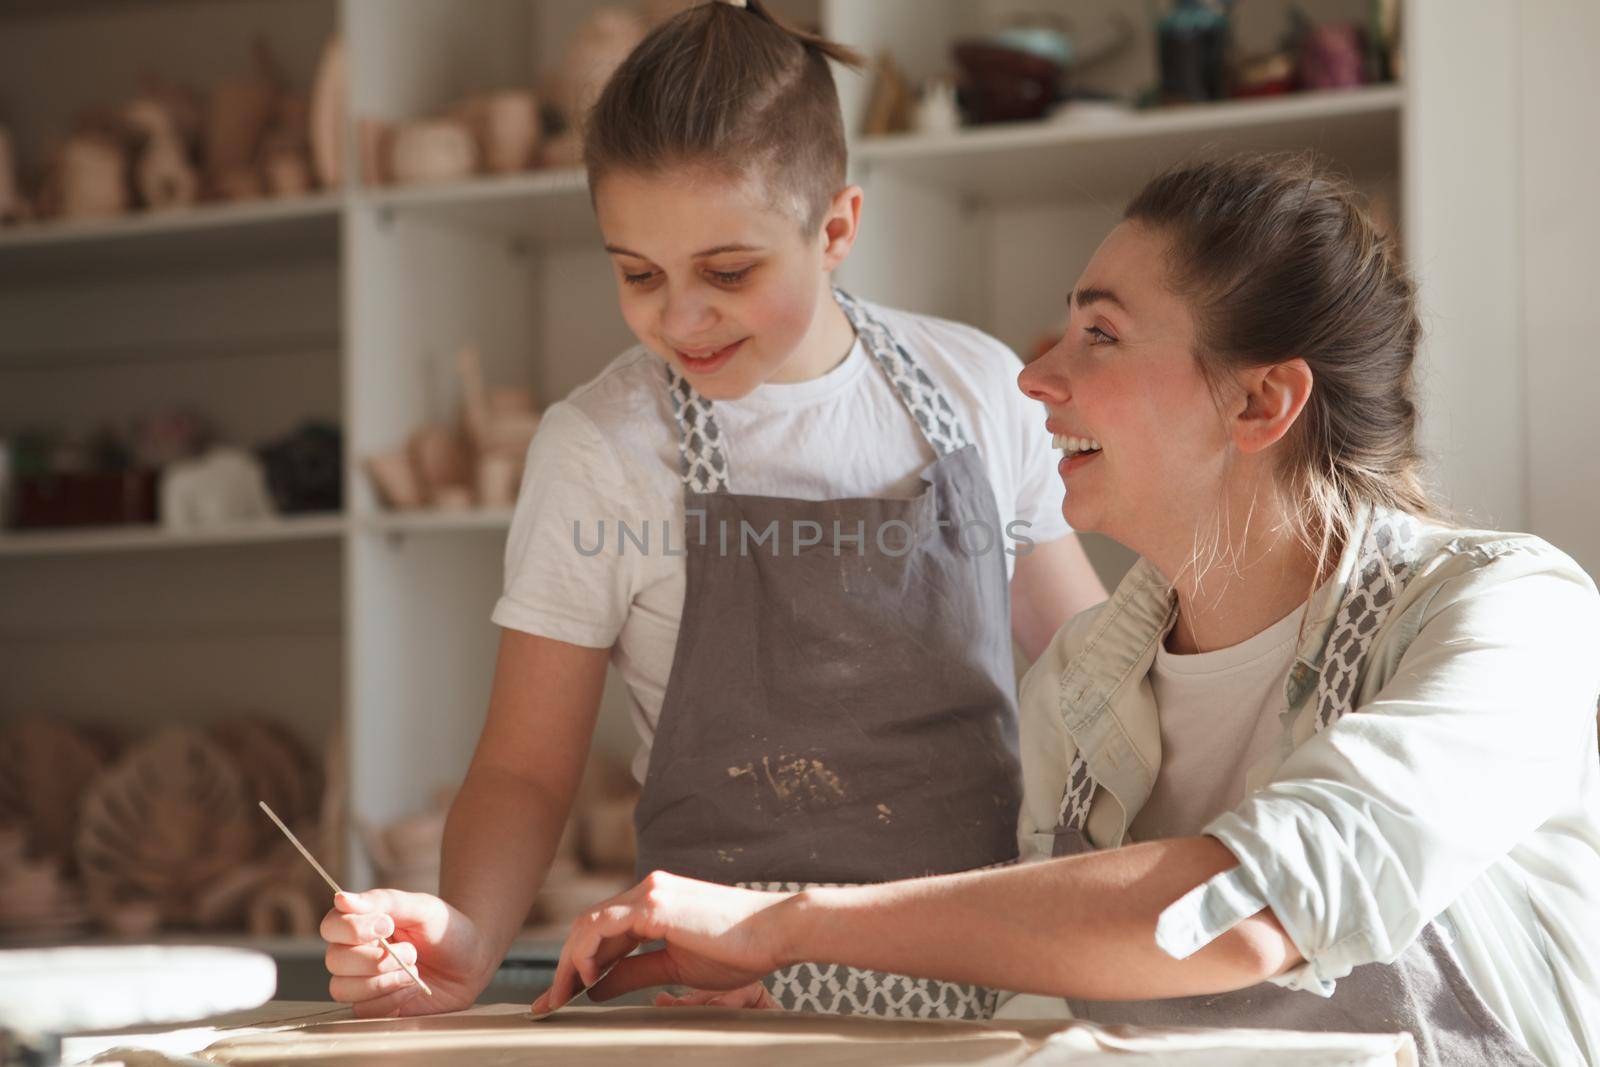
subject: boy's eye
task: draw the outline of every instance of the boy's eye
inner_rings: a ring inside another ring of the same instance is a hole
[[[1116,339],[1097,326],[1090,326],[1085,328],[1084,332],[1089,338],[1089,344],[1092,346],[1113,343]]]
[[[733,271],[722,271],[712,270],[707,273],[717,282],[730,285],[742,282],[755,267],[749,266]]]

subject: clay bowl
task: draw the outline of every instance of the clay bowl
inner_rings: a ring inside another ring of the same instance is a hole
[[[975,121],[982,123],[1040,119],[1054,103],[1063,68],[1055,62],[1029,52],[984,41],[964,41],[954,47],[955,58],[963,73],[968,107]]]

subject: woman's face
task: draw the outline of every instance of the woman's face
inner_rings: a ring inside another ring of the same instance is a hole
[[[680,370],[700,393],[712,400],[745,396],[763,382],[803,380],[816,372],[808,360],[834,261],[824,232],[806,240],[793,214],[774,207],[761,181],[732,179],[709,171],[676,169],[652,175],[621,171],[605,175],[596,190],[596,213],[616,274],[621,314],[642,345]]]
[[[1148,557],[1166,556],[1192,545],[1197,523],[1215,510],[1229,452],[1227,428],[1193,354],[1194,324],[1186,304],[1165,287],[1167,243],[1158,233],[1137,223],[1122,222],[1104,239],[1070,295],[1070,321],[1063,339],[1020,373],[1021,390],[1046,405],[1051,432],[1097,442],[1101,449],[1074,457],[1068,448],[1058,468],[1066,488],[1062,514],[1076,530],[1101,532]]]

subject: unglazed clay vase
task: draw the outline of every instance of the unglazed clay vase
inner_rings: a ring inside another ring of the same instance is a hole
[[[222,81],[212,88],[207,115],[205,148],[207,178],[216,193],[226,198],[246,187],[237,177],[239,172],[254,169],[262,140],[277,109],[281,90],[278,64],[265,44],[257,43],[254,56],[256,69],[248,76]]]
[[[21,193],[17,164],[10,134],[4,126],[0,126],[0,225],[22,221],[31,215],[28,203]]]
[[[129,192],[126,177],[126,157],[122,146],[104,134],[88,133],[72,136],[60,150],[57,174],[60,216],[70,219],[83,219],[115,216],[124,213],[129,207]]]
[[[313,182],[311,162],[303,149],[296,145],[285,143],[266,148],[262,164],[262,174],[267,194],[272,197],[287,198],[306,195],[311,190]]]
[[[553,86],[553,101],[572,128],[582,131],[587,115],[610,76],[645,36],[647,26],[642,16],[623,8],[605,7],[597,10],[583,23],[568,43]]]
[[[395,130],[391,149],[390,172],[398,184],[436,183],[461,179],[474,173],[477,168],[477,144],[466,124],[458,119],[433,119],[403,124]]]
[[[709,0],[645,0],[641,9],[648,26],[653,29],[677,15]]]
[[[424,503],[423,492],[407,451],[400,450],[371,456],[366,461],[367,471],[384,503],[394,510],[408,510],[421,507]]]
[[[324,189],[339,186],[343,180],[342,135],[346,123],[347,103],[347,71],[345,50],[341,35],[333,35],[324,47],[312,88],[309,118],[309,134],[314,171]]]
[[[488,172],[502,174],[519,172],[529,168],[535,160],[541,134],[539,102],[534,93],[523,90],[508,90],[487,95],[482,101],[479,133],[485,166]]]
[[[388,167],[388,160],[391,154],[393,129],[389,123],[374,118],[362,118],[357,121],[357,144],[361,183],[370,186],[387,185],[391,179]]]

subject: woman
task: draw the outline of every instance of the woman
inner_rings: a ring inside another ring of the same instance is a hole
[[[1411,283],[1350,192],[1303,161],[1247,158],[1182,168],[1158,178],[1133,201],[1076,284],[1067,336],[1021,375],[1022,390],[1045,403],[1062,459],[1067,521],[1121,540],[1142,557],[1108,602],[1069,621],[1023,683],[1023,850],[1032,864],[876,886],[767,895],[656,875],[575,923],[553,985],[534,1009],[556,1007],[642,941],[664,939],[665,948],[622,960],[594,992],[601,997],[664,982],[729,991],[799,959],[989,984],[1064,1000],[1076,1016],[1111,1022],[1414,1032],[1424,1062],[1436,1064],[1600,1064],[1600,768],[1595,755],[1600,596],[1570,558],[1533,536],[1456,529],[1437,519],[1419,483],[1412,371],[1419,331]]]

